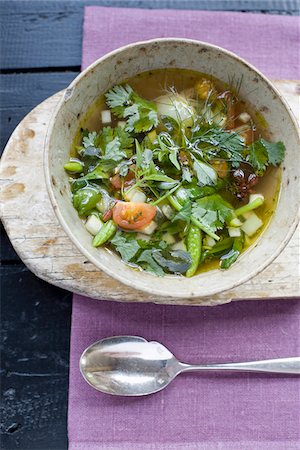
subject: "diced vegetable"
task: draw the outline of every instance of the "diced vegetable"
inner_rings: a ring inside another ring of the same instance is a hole
[[[111,123],[112,119],[110,110],[105,110],[101,112],[101,120],[103,124],[106,124]]]
[[[166,218],[170,220],[173,218],[174,214],[174,210],[170,205],[166,204],[161,206],[161,209]]]
[[[252,236],[262,227],[263,223],[261,219],[253,212],[251,212],[246,220],[241,227],[241,228],[245,233],[248,237],[251,237]]]
[[[216,241],[211,237],[207,235],[206,235],[203,240],[203,245],[209,247],[214,247],[212,246],[216,245]]]
[[[168,244],[170,245],[175,244],[176,241],[173,235],[169,233],[165,233],[164,235],[163,233],[162,240],[164,241]]]
[[[141,228],[140,227],[139,232],[147,235],[152,235],[157,227],[157,223],[153,221],[151,221],[148,225],[143,228]]]
[[[238,118],[241,122],[246,123],[250,121],[251,120],[251,116],[246,112],[241,113],[238,117]]]
[[[178,250],[187,251],[187,248],[183,240],[180,241],[176,243],[177,244],[172,245],[172,249],[174,250]]]
[[[118,127],[123,128],[125,128],[126,124],[126,121],[118,121]]]
[[[148,242],[150,241],[151,237],[151,235],[144,234],[140,232],[136,234],[136,239],[138,240],[142,240]]]
[[[138,188],[128,189],[128,194],[125,190],[124,195],[125,200],[130,201],[136,203],[145,203],[146,201],[146,196],[142,190]]]
[[[241,229],[238,227],[228,227],[228,233],[230,237],[237,237],[241,236]]]
[[[87,220],[85,224],[85,226],[89,233],[95,236],[100,230],[103,225],[103,222],[95,215],[90,215]]]

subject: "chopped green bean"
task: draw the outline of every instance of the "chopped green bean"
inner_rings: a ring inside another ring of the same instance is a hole
[[[81,173],[83,170],[83,165],[81,162],[77,161],[72,161],[71,159],[71,161],[67,163],[64,165],[64,169],[69,172],[76,173]]]
[[[117,227],[113,221],[111,220],[110,220],[104,224],[93,240],[93,247],[97,247],[102,245],[111,239],[115,233],[117,229]]]
[[[197,270],[200,260],[201,256],[202,238],[202,233],[200,229],[196,226],[194,225],[190,225],[187,237],[187,249],[192,259],[192,263],[188,270],[187,269],[186,276],[188,277],[192,277],[195,273]]]

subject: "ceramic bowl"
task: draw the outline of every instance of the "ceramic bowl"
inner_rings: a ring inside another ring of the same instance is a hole
[[[125,46],[106,55],[95,62],[80,74],[68,87],[57,107],[49,127],[45,148],[45,169],[47,186],[52,204],[59,220],[65,231],[76,246],[94,265],[119,281],[136,289],[160,296],[185,298],[209,296],[234,287],[250,279],[267,267],[286,245],[295,230],[297,219],[299,199],[298,181],[299,165],[299,138],[297,126],[289,107],[268,79],[252,66],[234,54],[213,45],[193,40],[167,38],[141,42]],[[243,253],[236,264],[226,271],[214,270],[189,278],[171,275],[160,278],[146,272],[132,269],[124,264],[119,257],[103,248],[97,249],[91,246],[91,236],[86,230],[72,205],[68,177],[63,168],[64,164],[68,159],[71,143],[81,118],[96,99],[110,88],[128,78],[145,71],[171,67],[189,69],[210,74],[226,83],[231,79],[243,79],[239,95],[263,115],[269,125],[271,140],[283,140],[287,150],[282,172],[281,189],[277,209],[269,225],[252,247]]]

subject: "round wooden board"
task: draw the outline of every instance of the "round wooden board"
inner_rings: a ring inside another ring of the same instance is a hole
[[[53,284],[76,293],[98,299],[128,302],[152,302],[164,304],[199,305],[216,305],[239,299],[247,299],[289,297],[299,295],[299,227],[286,249],[270,266],[250,281],[236,288],[208,298],[178,299],[154,296],[132,289],[111,278],[86,260],[73,244],[59,225],[49,200],[44,179],[43,160],[43,152],[45,136],[53,109],[64,92],[60,92],[45,101],[28,114],[15,130],[10,139],[2,156],[0,173],[1,187],[1,215],[6,230],[14,248],[27,267],[39,277]],[[299,115],[299,83],[286,81],[274,82],[288,100],[296,115]]]

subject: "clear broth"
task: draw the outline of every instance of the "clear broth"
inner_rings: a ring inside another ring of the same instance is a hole
[[[253,134],[254,140],[258,139],[261,137],[268,139],[268,125],[260,113],[256,111],[243,99],[239,97],[238,88],[238,82],[233,86],[223,82],[207,74],[185,69],[160,69],[144,72],[123,81],[128,84],[141,96],[149,100],[153,100],[163,94],[172,87],[178,92],[194,87],[195,83],[202,77],[212,80],[216,87],[220,91],[230,90],[237,96],[238,100],[236,105],[237,111],[237,115],[242,112],[247,112],[251,117],[256,129]],[[248,244],[244,247],[243,252],[252,245],[261,235],[268,225],[276,207],[280,190],[281,172],[280,168],[269,168],[266,173],[259,181],[255,187],[255,191],[263,194],[265,198],[264,204],[256,210],[263,222],[263,226],[253,237],[248,239]],[[106,110],[107,108],[104,95],[101,95],[90,107],[80,121],[80,125],[72,143],[70,151],[71,156],[76,156],[76,146],[81,145],[81,129],[86,129],[99,132],[102,127],[101,120],[101,111]],[[213,260],[202,263],[197,273],[205,272],[219,267],[219,260]],[[118,119],[112,117],[111,127],[117,126]],[[237,121],[236,126],[243,125],[242,122]]]

